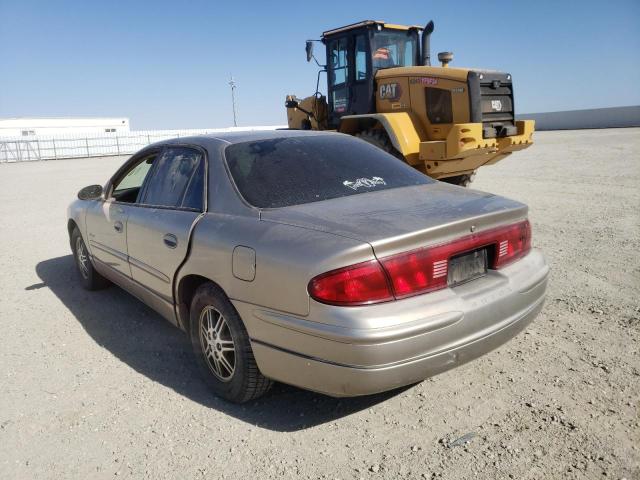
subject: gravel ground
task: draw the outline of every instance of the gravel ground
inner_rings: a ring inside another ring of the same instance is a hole
[[[535,245],[545,251],[553,270],[545,310],[525,333],[483,358],[407,389],[373,397],[337,400],[278,384],[266,398],[243,406],[230,405],[209,395],[193,365],[186,336],[117,287],[91,294],[80,289],[75,279],[65,226],[65,207],[82,185],[103,182],[124,158],[104,158],[0,165],[0,217],[3,223],[0,262],[0,316],[4,333],[0,348],[0,478],[226,478],[455,479],[640,478],[640,395],[640,129],[537,133],[535,146],[479,173],[473,186],[529,203]]]

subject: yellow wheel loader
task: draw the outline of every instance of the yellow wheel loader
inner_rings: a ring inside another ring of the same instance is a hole
[[[287,96],[286,103],[289,129],[333,130],[357,136],[386,150],[431,177],[459,185],[468,185],[479,166],[494,164],[515,151],[529,147],[532,143],[534,120],[515,120],[512,79],[510,74],[496,71],[448,67],[453,55],[449,52],[438,53],[441,66],[431,66],[429,40],[434,28],[432,20],[425,27],[396,25],[369,20],[324,32],[320,40],[326,47],[327,65],[321,65],[313,55],[313,40],[306,43],[307,61],[314,59],[320,67],[315,94],[302,100],[292,95]],[[319,93],[320,74],[327,73],[327,97]]]

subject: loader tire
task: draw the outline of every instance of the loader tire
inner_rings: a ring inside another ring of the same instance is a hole
[[[401,153],[396,150],[385,131],[380,129],[369,129],[356,133],[355,136],[373,145],[378,147],[388,153],[405,162],[405,160]]]
[[[473,173],[443,178],[441,181],[459,186],[466,187],[472,182],[476,174],[476,171],[471,172]]]

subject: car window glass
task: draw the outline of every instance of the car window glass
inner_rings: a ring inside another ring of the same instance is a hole
[[[239,191],[246,201],[259,208],[276,208],[319,201],[380,190],[432,183],[434,181],[397,158],[366,142],[344,135],[331,135],[279,138],[234,144],[226,147],[225,156],[229,169]]]
[[[143,203],[149,205],[172,207],[181,207],[201,209],[202,203],[204,183],[203,179],[204,173],[204,161],[202,153],[197,150],[186,147],[170,147],[165,149],[161,156],[156,160],[157,164],[145,188]]]
[[[203,205],[204,181],[204,161],[199,161],[196,170],[192,176],[184,194],[181,206],[185,208],[202,209]]]
[[[135,203],[139,191],[152,166],[154,161],[157,157],[157,153],[153,153],[143,158],[132,167],[120,180],[115,183],[112,194],[115,199],[122,202]]]

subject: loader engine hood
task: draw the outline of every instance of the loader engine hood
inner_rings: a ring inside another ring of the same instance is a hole
[[[482,123],[483,138],[498,138],[517,135],[518,131],[515,122],[514,95],[513,91],[512,76],[508,73],[492,70],[474,68],[470,69],[464,68],[425,66],[415,66],[384,69],[377,72],[376,77],[380,97],[384,98],[389,91],[396,91],[392,88],[395,79],[406,82],[409,86],[417,84],[427,89],[432,88],[442,88],[449,89],[453,87],[441,87],[443,79],[467,84],[469,112],[468,123]],[[431,109],[427,105],[427,115]],[[453,90],[461,91],[458,87]],[[453,123],[451,121],[440,123]],[[394,95],[391,100],[395,101]]]
[[[497,71],[475,69],[469,70],[467,82],[469,91],[470,119],[471,123],[483,123],[483,138],[492,138],[516,135],[514,100],[512,78],[510,74]]]

